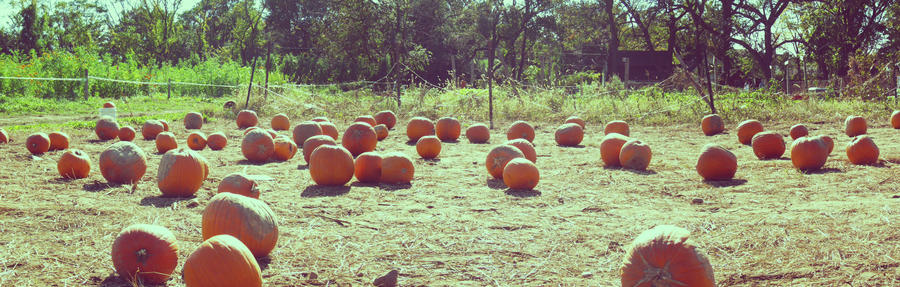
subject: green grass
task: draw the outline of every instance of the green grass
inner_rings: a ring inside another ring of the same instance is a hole
[[[49,99],[30,96],[12,96],[0,95],[0,115],[8,117],[31,115],[82,115],[86,116],[96,114],[105,102],[113,102],[116,106],[118,114],[161,112],[179,110],[195,109],[208,105],[215,105],[221,107],[222,100],[213,98],[193,97],[174,97],[167,99],[165,94],[153,94],[148,96],[133,96],[117,100],[97,97],[91,97],[87,101],[81,100]]]

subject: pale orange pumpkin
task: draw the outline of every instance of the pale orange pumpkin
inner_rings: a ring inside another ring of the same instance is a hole
[[[215,132],[217,133],[210,134],[207,138],[207,146],[212,150],[220,150],[224,149],[227,144],[228,140],[224,133],[220,132]]]
[[[620,157],[620,152],[623,145],[631,139],[626,136],[618,133],[611,133],[605,135],[601,140],[600,147],[601,159],[607,167],[617,167],[621,166]]]
[[[304,159],[309,164],[311,153],[318,147],[322,145],[338,145],[330,136],[324,135],[317,135],[312,137],[311,137],[304,142],[302,148]]]
[[[322,134],[326,135],[330,137],[334,140],[338,140],[339,136],[339,133],[336,126],[333,123],[329,122],[318,122],[319,125],[322,130]]]
[[[578,146],[582,141],[584,136],[584,132],[582,127],[576,123],[568,123],[562,125],[558,127],[555,133],[555,140],[559,146],[564,146],[569,147]]]
[[[437,157],[440,153],[441,149],[441,140],[434,136],[423,136],[417,141],[416,146],[417,153],[424,159],[433,159]]]
[[[900,129],[900,110],[895,110],[891,115],[890,121],[891,125],[894,129]]]
[[[365,116],[360,116],[355,119],[354,122],[361,122],[366,123],[373,127],[378,124],[376,122],[376,121],[372,116],[364,115]]]
[[[708,144],[703,147],[697,162],[696,169],[699,175],[708,181],[714,181],[731,180],[734,176],[737,170],[737,158],[733,153],[719,145],[715,144]]]
[[[184,122],[185,129],[201,129],[204,122],[204,119],[202,114],[198,112],[190,112],[185,115]]]
[[[820,140],[826,145],[827,149],[827,154],[830,155],[833,150],[834,146],[834,142],[832,138],[828,136],[820,135],[818,136],[813,137],[813,139]]]
[[[785,153],[786,146],[782,135],[774,132],[764,132],[766,131],[755,134],[751,141],[751,145],[756,156],[761,160],[770,159],[776,159],[781,157]]]
[[[241,146],[241,151],[245,158],[251,162],[260,163],[268,161],[272,156],[274,152],[274,143],[273,139],[269,133],[261,129],[257,129],[244,136]]]
[[[809,134],[808,129],[805,125],[801,124],[797,124],[793,126],[790,129],[789,133],[792,139],[792,140],[796,140],[798,138],[806,136]]]
[[[763,125],[759,121],[750,119],[751,120],[746,120],[740,123],[737,128],[737,133],[738,139],[740,143],[746,145],[750,145],[752,141],[753,136],[758,133],[763,131]]]
[[[129,126],[125,126],[125,127],[120,128],[118,134],[118,138],[122,141],[133,141],[136,135],[136,133],[135,129]]]
[[[156,139],[157,135],[161,133],[166,131],[165,128],[161,122],[157,120],[146,120],[142,127],[142,135],[145,140],[149,140]]]
[[[354,167],[354,175],[359,182],[368,183],[376,183],[381,179],[382,159],[380,154],[376,152],[367,152],[360,155],[355,159]]]
[[[135,183],[141,180],[147,169],[146,158],[145,152],[139,147],[131,142],[121,141],[113,144],[100,154],[99,159],[99,168],[104,178],[110,183],[127,184]]]
[[[623,121],[618,120],[614,121],[611,121],[606,124],[604,130],[604,134],[607,135],[613,133],[617,133],[626,136],[626,137],[630,135],[630,128],[628,124]]]
[[[134,224],[123,229],[117,236],[113,243],[111,252],[113,265],[119,276],[137,286],[145,284],[165,284],[174,272],[178,262],[178,248],[176,238],[172,232],[162,226],[143,224]]]
[[[350,152],[341,146],[331,145],[319,145],[311,154],[309,160],[309,170],[311,177],[316,184],[327,186],[340,186],[344,185],[350,181],[354,175],[354,159]]]
[[[257,182],[248,175],[243,173],[232,173],[223,178],[216,189],[218,193],[228,192],[250,197],[259,199],[260,193]]]
[[[536,151],[534,145],[530,142],[522,138],[510,140],[505,143],[506,145],[510,145],[514,146],[520,150],[524,154],[525,158],[534,163],[536,163],[537,157]]]
[[[262,287],[262,279],[260,267],[248,247],[235,237],[227,234],[221,234],[210,238],[203,242],[185,261],[182,274],[186,287],[223,287],[227,286],[242,287]],[[227,267],[228,273],[223,273],[223,266]]]
[[[380,141],[384,140],[389,134],[388,128],[383,124],[379,124],[373,127],[373,128],[376,133],[377,137],[377,140]]]
[[[508,141],[509,140],[520,138],[524,138],[530,142],[534,142],[535,131],[532,125],[527,122],[523,121],[516,121],[510,125],[506,132]]]
[[[410,183],[414,178],[415,169],[412,160],[404,154],[399,152],[387,153],[382,159],[381,166],[381,182],[389,184],[403,184]]]
[[[855,137],[859,135],[867,134],[867,124],[865,119],[861,117],[857,116],[848,116],[845,122],[845,134],[850,137]]]
[[[689,238],[690,232],[680,227],[661,225],[641,233],[626,249],[625,260],[620,272],[621,276],[621,286],[681,286],[704,287],[715,287],[716,285],[712,268],[707,258],[695,245]]]
[[[701,128],[703,132],[706,136],[710,136],[718,134],[724,131],[725,126],[723,119],[719,115],[715,114],[711,114],[703,117],[701,123]]]
[[[517,147],[503,144],[493,147],[486,157],[485,164],[490,175],[498,179],[502,179],[503,175],[503,171],[509,161],[515,158],[525,158],[525,155]]]
[[[452,117],[441,117],[437,122],[435,126],[436,134],[437,138],[441,140],[441,141],[452,142],[456,141],[459,137],[461,133],[461,125],[458,120]]]
[[[202,236],[205,240],[217,235],[224,234],[232,235],[243,243],[255,257],[266,257],[276,246],[279,235],[279,230],[274,213],[266,203],[257,199],[229,192],[217,194],[211,198],[202,215]]]
[[[40,155],[45,153],[49,151],[51,144],[49,136],[45,133],[40,132],[29,135],[26,140],[26,147],[29,152],[34,155]]]
[[[70,138],[66,133],[60,132],[51,132],[48,136],[50,143],[49,150],[66,150],[69,146],[69,142]]]
[[[486,125],[479,123],[470,126],[466,131],[466,137],[470,143],[488,143],[490,136],[490,131]]]
[[[793,141],[791,147],[791,160],[795,168],[805,171],[812,171],[820,169],[824,166],[830,153],[830,149],[827,141],[820,137],[801,137]]]
[[[254,130],[261,129],[261,128],[257,126],[253,126],[246,129],[244,129],[243,134],[245,136],[250,132]]]
[[[652,158],[652,152],[650,146],[637,139],[630,139],[620,148],[619,161],[622,167],[635,170],[646,170]]]
[[[318,122],[308,121],[303,122],[294,127],[292,133],[292,137],[294,141],[298,146],[303,144],[310,137],[323,134],[323,130]]]
[[[584,120],[577,116],[569,116],[564,122],[564,124],[573,123],[577,124],[583,129],[587,128],[586,127],[586,124]]]
[[[162,119],[159,119],[158,121],[163,127],[163,131],[169,131],[169,126],[167,121]]]
[[[239,129],[245,129],[250,127],[257,126],[258,122],[258,117],[255,111],[249,110],[241,110],[238,114],[236,118],[236,124]]]
[[[276,115],[271,119],[270,125],[273,130],[280,131],[285,131],[290,129],[290,119],[285,114],[281,113],[280,113]]]
[[[71,149],[64,153],[57,162],[57,168],[60,176],[64,178],[77,179],[86,178],[89,176],[91,169],[91,162],[89,156],[83,151],[76,149]]]
[[[159,154],[163,154],[170,150],[176,149],[178,147],[177,142],[173,133],[169,132],[163,132],[156,135],[155,144],[157,148]]]
[[[374,151],[378,141],[374,128],[367,123],[357,122],[350,125],[341,137],[342,146],[348,150],[354,157],[365,152]]]
[[[187,145],[190,149],[198,151],[203,150],[207,145],[207,139],[205,133],[198,131],[190,133],[187,139]]]
[[[373,116],[376,121],[376,125],[379,124],[383,124],[389,129],[393,129],[396,123],[396,116],[392,111],[388,110],[384,111],[381,111],[377,113]]]
[[[99,119],[96,123],[95,129],[95,133],[99,139],[103,141],[115,139],[118,135],[119,125],[114,118],[104,116]]]
[[[205,159],[195,151],[188,149],[180,148],[166,152],[162,157],[159,164],[157,176],[157,186],[163,196],[172,197],[189,197],[194,195],[200,188],[208,172],[204,166]]]
[[[865,135],[861,135],[853,138],[853,139],[846,147],[846,151],[848,159],[852,164],[861,165],[870,165],[878,163],[879,149],[871,137]]]
[[[406,132],[410,142],[416,142],[420,138],[424,136],[431,135],[435,135],[435,130],[434,125],[431,120],[423,117],[414,117],[408,122]]]
[[[502,178],[507,187],[514,190],[532,190],[538,184],[540,177],[539,171],[532,161],[525,158],[512,158],[506,165],[503,170]]]
[[[282,135],[275,138],[273,142],[274,144],[274,149],[273,158],[278,161],[287,161],[293,158],[297,150],[297,146],[289,137]]]

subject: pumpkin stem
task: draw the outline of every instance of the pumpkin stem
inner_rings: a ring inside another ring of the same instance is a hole
[[[688,286],[683,282],[681,282],[674,279],[668,269],[670,263],[668,260],[663,268],[658,268],[649,264],[643,256],[642,254],[639,254],[642,261],[646,267],[643,271],[644,277],[633,286],[639,286],[644,283],[648,283],[654,287],[684,286]]]
[[[147,250],[144,248],[137,250],[136,253],[138,262],[142,263],[146,263],[146,262],[149,258],[148,259],[149,256]]]

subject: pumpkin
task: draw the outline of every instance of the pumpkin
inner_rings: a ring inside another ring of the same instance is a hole
[[[820,169],[825,165],[828,156],[830,152],[828,144],[823,138],[815,137],[801,137],[793,141],[791,148],[791,160],[795,168],[805,171],[811,171]]]
[[[701,128],[703,132],[706,136],[710,136],[718,134],[723,132],[725,127],[723,119],[719,115],[715,114],[711,114],[703,117],[701,121]]]
[[[808,136],[808,129],[805,125],[801,124],[796,124],[790,128],[790,132],[789,133],[792,139],[793,140],[797,140],[796,139],[801,137]]]
[[[115,108],[115,107],[114,103],[110,102],[106,102],[102,105],[104,109],[105,108]]]
[[[844,123],[845,127],[845,134],[850,137],[855,137],[859,135],[867,134],[867,124],[865,119],[861,117],[857,116],[848,116]]]
[[[514,158],[507,163],[503,170],[502,179],[508,188],[516,190],[532,190],[537,185],[540,178],[539,171],[532,161],[525,158]]]
[[[601,159],[606,166],[613,167],[617,167],[621,166],[620,157],[620,152],[623,145],[631,139],[621,134],[617,133],[611,133],[604,136],[601,141],[600,145]]]
[[[159,123],[162,124],[163,128],[163,131],[169,131],[169,126],[167,121],[162,119],[158,119]]]
[[[690,234],[686,229],[668,225],[660,225],[641,233],[626,249],[625,259],[621,268],[621,286],[677,286],[710,287],[716,286],[713,271],[707,258],[694,244],[689,238]]]
[[[165,128],[161,122],[157,120],[146,120],[142,127],[142,135],[145,140],[151,140],[156,138],[158,134],[166,131]]]
[[[88,177],[91,169],[90,157],[83,151],[76,149],[65,151],[57,162],[57,170],[62,178],[79,179]]]
[[[177,142],[173,133],[169,132],[162,132],[156,136],[155,142],[156,148],[157,146],[158,153],[163,154],[178,147]]]
[[[257,126],[258,122],[258,117],[255,111],[249,110],[241,110],[238,114],[236,119],[236,123],[239,129],[245,129],[253,126]]]
[[[652,158],[652,152],[650,146],[637,139],[630,139],[620,148],[619,161],[622,167],[635,170],[646,170]]]
[[[318,122],[306,121],[302,122],[294,127],[292,132],[293,140],[298,146],[303,144],[310,137],[323,134],[323,131]]]
[[[696,169],[699,175],[708,181],[712,181],[731,180],[735,175],[737,168],[737,159],[734,154],[721,146],[716,144],[706,144],[703,148],[697,162]]]
[[[96,123],[95,129],[95,133],[99,139],[103,141],[115,139],[118,136],[119,126],[115,119],[108,117],[103,116]]]
[[[752,137],[756,134],[763,131],[763,125],[759,121],[750,119],[751,120],[746,120],[740,123],[737,128],[737,133],[738,139],[741,144],[748,145],[752,144]]]
[[[417,141],[416,146],[417,153],[424,159],[432,159],[436,158],[439,154],[441,150],[441,141],[438,137],[434,136],[423,136]]]
[[[388,110],[384,111],[377,112],[374,116],[375,121],[376,119],[376,124],[383,124],[389,129],[393,129],[396,123],[396,116],[392,111]]]
[[[69,146],[69,142],[70,138],[66,133],[60,132],[51,132],[48,136],[50,143],[49,150],[66,150]]]
[[[626,137],[630,135],[630,129],[628,124],[623,121],[618,120],[614,121],[611,121],[606,124],[604,128],[604,134],[607,135],[613,133],[617,133],[626,136]]]
[[[431,120],[423,117],[415,117],[409,120],[407,127],[407,135],[410,142],[416,142],[420,138],[424,136],[431,135],[435,135],[435,130],[434,125]]]
[[[412,160],[404,154],[399,152],[391,152],[383,156],[381,163],[381,182],[389,184],[403,184],[410,183],[414,177],[415,169]]]
[[[322,134],[326,135],[330,137],[334,140],[338,140],[339,134],[337,128],[333,123],[329,122],[319,122],[318,124],[322,130]]]
[[[302,148],[304,159],[309,164],[311,153],[318,147],[322,145],[337,145],[335,141],[330,137],[326,135],[318,135],[311,137],[304,142]]]
[[[26,147],[29,152],[34,155],[39,155],[48,152],[50,148],[51,144],[49,136],[45,133],[35,133],[28,136],[26,140]]]
[[[533,142],[535,135],[534,129],[532,125],[524,121],[516,121],[510,125],[506,132],[508,141],[509,140],[520,138],[524,138],[530,142]]]
[[[270,125],[273,130],[280,131],[285,131],[290,129],[290,121],[286,114],[280,113],[276,115],[271,119]]]
[[[217,133],[210,134],[207,138],[207,146],[212,150],[220,150],[224,149],[227,144],[227,138],[224,133],[220,132],[215,132]]]
[[[520,150],[524,154],[525,158],[534,163],[536,163],[537,157],[536,151],[533,144],[525,139],[520,138],[518,139],[510,140],[505,143],[506,145],[510,145],[514,146]]]
[[[201,113],[195,112],[190,112],[185,115],[184,122],[185,129],[201,129],[204,121],[203,115]]]
[[[232,173],[223,178],[217,188],[217,192],[220,193],[226,192],[238,194],[254,198],[259,198],[260,193],[257,182],[249,176],[243,173]]]
[[[461,125],[457,119],[450,117],[442,117],[437,121],[435,126],[437,138],[443,141],[451,142],[456,141],[459,137],[461,133]]]
[[[270,129],[265,129],[265,130],[273,139],[279,136],[278,132],[274,130]]]
[[[355,159],[354,168],[354,175],[359,182],[368,183],[376,183],[381,179],[382,159],[380,154],[376,152],[367,152],[360,155]]]
[[[240,240],[250,251],[255,257],[263,257],[268,255],[276,246],[279,235],[277,223],[274,213],[266,203],[257,199],[233,193],[218,193],[211,198],[202,215],[202,237],[206,239],[222,234],[229,234]]]
[[[172,197],[189,197],[194,195],[200,188],[208,172],[204,166],[204,159],[195,151],[183,148],[169,150],[162,157],[159,164],[157,176],[157,185],[163,196]]]
[[[846,147],[846,151],[848,159],[852,164],[861,165],[870,165],[878,163],[879,149],[873,140],[868,135],[861,135],[853,138],[853,139]]]
[[[344,185],[351,180],[354,175],[354,158],[348,150],[340,146],[334,145],[320,145],[311,153],[308,164],[311,177],[318,185],[331,186],[340,186]]]
[[[504,144],[493,147],[487,156],[485,163],[487,169],[490,175],[497,179],[501,179],[503,175],[503,171],[509,161],[515,158],[525,158],[524,154],[516,147]]]
[[[821,135],[817,136],[815,136],[814,139],[821,140],[826,145],[828,154],[830,155],[833,150],[834,146],[834,142],[832,138],[827,136]]]
[[[297,146],[291,139],[286,136],[282,135],[277,137],[273,140],[274,148],[273,158],[278,161],[287,161],[293,158],[297,150]]]
[[[784,153],[786,148],[784,140],[782,135],[774,132],[760,132],[752,137],[751,144],[755,155],[761,160],[770,159],[776,159],[781,157]]]
[[[10,140],[10,138],[6,130],[4,129],[0,129],[0,143],[8,143]]]
[[[374,151],[378,141],[374,128],[366,123],[357,122],[350,125],[344,133],[341,139],[343,147],[347,149],[354,157],[365,152]]]
[[[247,128],[243,131],[243,135],[245,136],[250,132],[254,130],[261,129],[260,127],[255,126]]]
[[[135,138],[136,134],[136,133],[135,129],[129,126],[125,126],[125,127],[120,128],[118,134],[118,138],[122,141],[131,141]]]
[[[330,121],[327,117],[321,116],[320,117],[316,117],[310,120],[314,122],[320,122],[318,123],[325,122],[330,122]]]
[[[261,129],[257,129],[244,136],[241,146],[241,151],[245,158],[251,162],[260,163],[268,161],[272,156],[274,152],[274,141],[270,134]]]
[[[164,284],[174,272],[178,261],[178,248],[175,235],[169,230],[161,226],[145,224],[135,224],[127,227],[120,232],[113,243],[111,254],[114,267],[119,276],[137,286],[144,284]]]
[[[262,286],[262,279],[260,267],[249,249],[238,239],[231,235],[221,234],[210,238],[203,242],[185,261],[182,273],[186,287],[257,287]]]
[[[900,110],[895,110],[891,115],[890,121],[891,125],[894,129],[900,129]]]
[[[355,122],[359,122],[366,123],[373,127],[378,124],[375,119],[371,116],[359,116],[353,121]]]
[[[146,158],[144,151],[132,142],[121,141],[113,144],[100,154],[99,161],[99,167],[102,175],[109,183],[128,184],[135,183],[141,180],[147,169]]]
[[[586,124],[584,120],[577,116],[569,116],[564,122],[564,124],[573,123],[577,124],[583,129],[587,128],[586,127]]]
[[[490,136],[490,132],[487,126],[481,123],[477,123],[470,126],[466,131],[466,137],[470,143],[488,143]]]
[[[190,149],[198,151],[203,150],[206,146],[208,142],[206,136],[203,132],[196,131],[189,134],[187,140],[187,144]]]
[[[578,146],[582,141],[584,136],[584,132],[582,127],[576,123],[568,123],[562,125],[558,127],[555,133],[555,140],[559,146]]]
[[[379,141],[381,141],[385,139],[389,134],[388,128],[383,124],[379,124],[373,127],[373,128],[376,133],[377,139]]]

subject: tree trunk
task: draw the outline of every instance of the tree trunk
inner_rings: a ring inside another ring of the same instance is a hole
[[[515,79],[520,82],[522,81],[522,77],[524,70],[527,57],[526,46],[527,48],[528,33],[527,26],[531,19],[532,7],[532,0],[526,0],[525,3],[524,11],[520,28],[522,32],[522,43],[520,49],[520,57],[516,74]]]
[[[615,16],[613,6],[614,8],[614,0],[604,0],[607,17],[607,24],[609,28],[609,43],[607,51],[607,73],[612,74],[616,74],[616,65],[615,61],[617,52],[619,47],[618,32],[618,27]],[[611,77],[607,77],[608,80]]]

